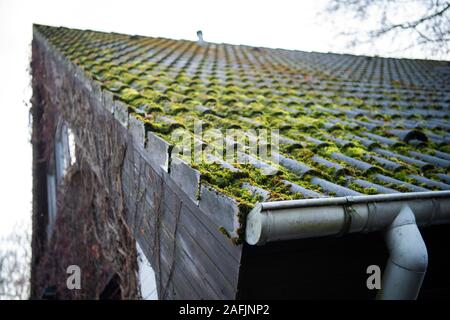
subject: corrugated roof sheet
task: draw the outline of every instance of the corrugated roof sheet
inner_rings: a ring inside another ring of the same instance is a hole
[[[205,162],[192,164],[202,175],[204,181],[239,201],[250,203],[261,201],[317,197],[450,189],[450,126],[449,117],[450,95],[450,63],[443,61],[411,60],[306,52],[212,43],[200,44],[190,41],[126,35],[41,26],[37,29],[65,56],[84,70],[87,76],[97,81],[117,99],[126,103],[131,113],[146,124],[146,128],[170,142],[172,131],[183,128],[193,132],[193,119],[202,120],[205,128],[228,129],[280,128],[279,164],[264,162],[256,156],[247,156],[248,164],[230,163],[222,158],[211,164]],[[262,170],[278,169],[275,175],[263,175]],[[214,143],[213,139],[202,137],[204,146]]]

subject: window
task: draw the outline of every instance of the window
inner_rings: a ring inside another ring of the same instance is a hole
[[[138,267],[138,278],[141,295],[143,300],[158,300],[157,290],[156,283],[155,275],[154,271],[145,255],[138,242],[136,242],[137,253]]]
[[[58,127],[56,132],[55,139],[55,144],[54,148],[56,168],[57,177],[58,183],[62,182],[63,178],[67,172],[68,168],[75,163],[76,159],[75,152],[75,138],[73,133],[71,129],[67,127],[66,123],[61,123]]]
[[[68,133],[68,138],[69,150],[70,162],[70,166],[74,165],[76,161],[76,152],[75,137],[73,131],[69,128],[67,129]]]
[[[56,198],[58,186],[62,184],[68,168],[75,163],[76,159],[75,152],[75,137],[72,131],[63,121],[58,123],[54,138],[53,156],[49,160],[47,170],[47,196],[48,216],[47,235],[50,240],[53,230],[57,212],[57,200]]]

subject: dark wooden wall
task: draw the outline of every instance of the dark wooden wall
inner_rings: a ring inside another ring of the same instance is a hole
[[[127,152],[122,179],[126,196],[126,202],[129,213],[129,224],[157,274],[158,295],[160,299],[234,299],[236,294],[242,246],[236,246],[218,230],[218,226],[214,225],[206,214],[202,213],[196,204],[190,199],[175,185],[166,172],[154,168],[148,164],[142,156],[138,147],[132,152]]]
[[[238,298],[243,299],[375,299],[376,291],[367,289],[366,284],[367,276],[366,267],[373,264],[379,265],[383,271],[388,255],[381,232],[371,234],[354,234],[345,236],[341,238],[323,238],[276,242],[267,244],[263,246],[244,246],[239,284]],[[428,271],[418,299],[450,298],[450,278],[448,274],[450,267],[450,225],[427,227],[421,230],[427,246],[429,255]]]

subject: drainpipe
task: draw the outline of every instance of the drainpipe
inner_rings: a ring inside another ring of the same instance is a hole
[[[341,236],[347,233],[385,231],[385,238],[390,253],[390,257],[385,270],[382,284],[384,289],[377,295],[381,299],[415,299],[420,289],[426,269],[428,259],[425,245],[417,226],[426,226],[446,223],[450,223],[450,191],[435,191],[431,192],[422,192],[353,196],[330,198],[296,200],[260,203],[247,216],[246,241],[251,245],[259,245],[273,241],[311,238],[325,236]]]
[[[378,292],[377,299],[390,300],[409,300],[416,299],[419,293],[426,272],[428,261],[427,249],[416,223],[414,214],[408,206],[404,206],[385,233],[385,239],[390,255],[383,276],[381,290]]]

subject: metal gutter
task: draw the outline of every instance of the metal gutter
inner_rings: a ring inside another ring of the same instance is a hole
[[[450,223],[450,191],[435,191],[431,192],[421,192],[393,194],[369,195],[284,201],[260,203],[250,212],[247,218],[246,235],[246,241],[252,245],[259,245],[272,241],[298,239],[357,232],[369,232],[386,229],[392,222],[404,205],[408,204],[414,213],[418,226],[425,226],[433,224]]]
[[[379,292],[378,299],[415,299],[419,292],[426,270],[428,259],[426,247],[417,226],[426,226],[438,224],[450,223],[450,191],[428,192],[400,193],[389,194],[353,196],[259,203],[250,213],[247,218],[246,235],[246,241],[251,245],[261,245],[273,241],[312,238],[326,236],[341,236],[347,233],[366,233],[374,231],[385,231],[385,239],[390,255],[382,281],[382,288]]]

